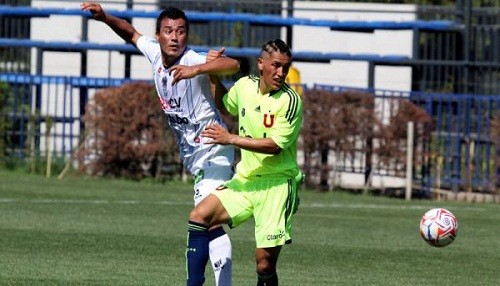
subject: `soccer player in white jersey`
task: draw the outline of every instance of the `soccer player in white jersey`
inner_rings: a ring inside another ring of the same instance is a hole
[[[225,125],[217,110],[212,96],[209,76],[214,76],[236,73],[239,69],[239,61],[220,55],[224,51],[210,51],[208,55],[196,53],[187,46],[189,30],[189,23],[183,11],[172,7],[163,10],[156,20],[156,35],[154,39],[142,35],[127,21],[106,13],[98,3],[85,2],[80,5],[82,10],[91,12],[93,18],[106,24],[121,38],[137,47],[152,64],[154,81],[162,108],[165,112],[179,148],[183,164],[195,178],[194,190],[195,188],[194,201],[196,205],[215,188],[231,178],[234,153],[234,147],[206,143],[200,134],[206,126],[216,123]],[[193,260],[200,264],[193,268],[204,268],[210,257],[217,285],[231,285],[231,242],[223,227],[219,225],[210,229],[210,237],[190,238],[201,244],[208,244],[208,251],[196,252],[186,251],[186,255],[194,255],[198,258]],[[198,281],[194,281],[188,271],[187,285],[201,285],[205,280],[204,276]]]

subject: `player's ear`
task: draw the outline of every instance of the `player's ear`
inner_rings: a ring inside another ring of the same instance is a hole
[[[264,63],[262,58],[260,56],[257,60],[257,66],[259,71],[262,71],[264,68]]]

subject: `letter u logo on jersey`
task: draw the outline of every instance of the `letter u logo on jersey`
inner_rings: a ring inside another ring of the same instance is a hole
[[[273,114],[264,114],[263,121],[263,125],[267,128],[269,128],[273,126],[274,125],[274,121],[275,115]],[[269,116],[269,120],[268,118]]]

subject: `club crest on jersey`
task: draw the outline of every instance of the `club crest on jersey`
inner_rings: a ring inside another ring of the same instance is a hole
[[[263,119],[263,125],[267,128],[271,128],[274,124],[275,115],[273,114],[264,114]]]

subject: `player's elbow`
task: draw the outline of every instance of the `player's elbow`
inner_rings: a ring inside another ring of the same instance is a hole
[[[219,75],[229,75],[237,73],[240,69],[240,65],[239,61],[231,58],[222,58],[220,59],[226,61],[226,67],[222,73]]]
[[[239,61],[235,60],[233,60],[234,62],[232,68],[231,73],[235,73],[239,71],[240,69],[240,65]]]
[[[273,146],[269,151],[270,154],[274,155],[278,155],[281,151],[282,149],[278,146]]]

